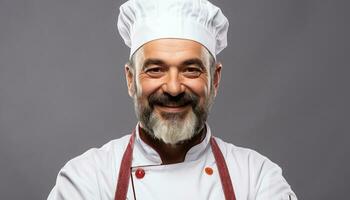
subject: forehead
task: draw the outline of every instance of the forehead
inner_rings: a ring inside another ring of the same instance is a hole
[[[154,40],[147,43],[143,45],[143,55],[145,60],[149,58],[154,59],[160,59],[166,62],[171,63],[175,63],[183,61],[189,59],[197,58],[202,60],[204,47],[199,43],[191,40],[181,39],[157,39],[159,40]]]

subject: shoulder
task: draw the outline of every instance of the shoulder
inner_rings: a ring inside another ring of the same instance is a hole
[[[217,142],[225,158],[229,159],[230,160],[231,158],[235,158],[235,161],[240,163],[241,164],[247,164],[260,165],[266,164],[266,163],[270,165],[277,165],[273,163],[265,156],[252,149],[237,146],[233,144],[226,142],[219,138],[215,137],[215,139]]]
[[[99,148],[93,148],[78,156],[68,161],[58,173],[55,185],[50,194],[48,199],[52,200],[65,199],[98,199],[102,195],[112,196],[117,173],[119,172],[119,164],[130,137],[130,134],[123,137],[109,142]],[[100,185],[106,186],[100,189]]]
[[[252,149],[240,147],[226,142],[218,138],[215,138],[226,160],[227,165],[230,173],[232,177],[235,181],[234,182],[238,183],[237,187],[243,187],[239,189],[242,191],[246,191],[248,197],[253,197],[253,199],[268,199],[272,200],[277,199],[296,199],[296,196],[283,176],[281,168],[277,164],[273,162],[265,156]]]
[[[111,159],[115,160],[122,156],[130,137],[130,135],[126,135],[121,138],[110,141],[99,148],[92,148],[88,150],[82,154],[68,161],[64,167],[63,168],[71,167],[75,167],[82,168],[90,166],[91,167],[96,167],[105,166],[106,163],[110,163]]]
[[[247,176],[243,179],[252,179],[256,180],[260,179],[261,181],[265,177],[270,173],[279,172],[277,173],[282,173],[280,167],[265,156],[252,149],[237,146],[226,142],[218,138],[215,138],[226,160],[229,169],[230,167],[234,172],[239,172],[240,176]]]

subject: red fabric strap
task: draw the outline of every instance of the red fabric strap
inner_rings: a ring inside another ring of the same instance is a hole
[[[131,172],[132,159],[133,149],[135,137],[135,130],[131,135],[130,139],[121,161],[119,173],[115,195],[115,200],[126,200],[127,193],[128,189]]]
[[[217,143],[213,137],[211,137],[210,142],[213,154],[215,158],[217,167],[219,172],[220,177],[225,197],[226,200],[236,200],[235,194],[228,169],[224,158],[222,153]]]

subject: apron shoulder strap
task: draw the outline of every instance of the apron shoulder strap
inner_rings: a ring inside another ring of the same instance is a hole
[[[217,167],[218,169],[221,182],[225,197],[226,200],[236,200],[235,194],[229,172],[223,155],[214,137],[211,137],[210,142],[213,154],[215,158]]]
[[[119,170],[119,173],[117,183],[117,187],[115,193],[115,200],[126,200],[127,193],[128,189],[131,172],[132,159],[133,149],[135,137],[135,129],[131,135],[129,142],[123,155]]]

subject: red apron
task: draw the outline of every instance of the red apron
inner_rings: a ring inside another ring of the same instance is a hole
[[[133,149],[135,137],[135,131],[133,131],[126,149],[123,156],[120,166],[119,174],[118,179],[117,186],[115,194],[115,200],[126,200],[126,197],[128,189],[131,170]],[[229,173],[225,160],[221,151],[217,143],[213,137],[210,137],[210,143],[211,147],[217,166],[222,186],[226,200],[236,200],[235,194]]]

